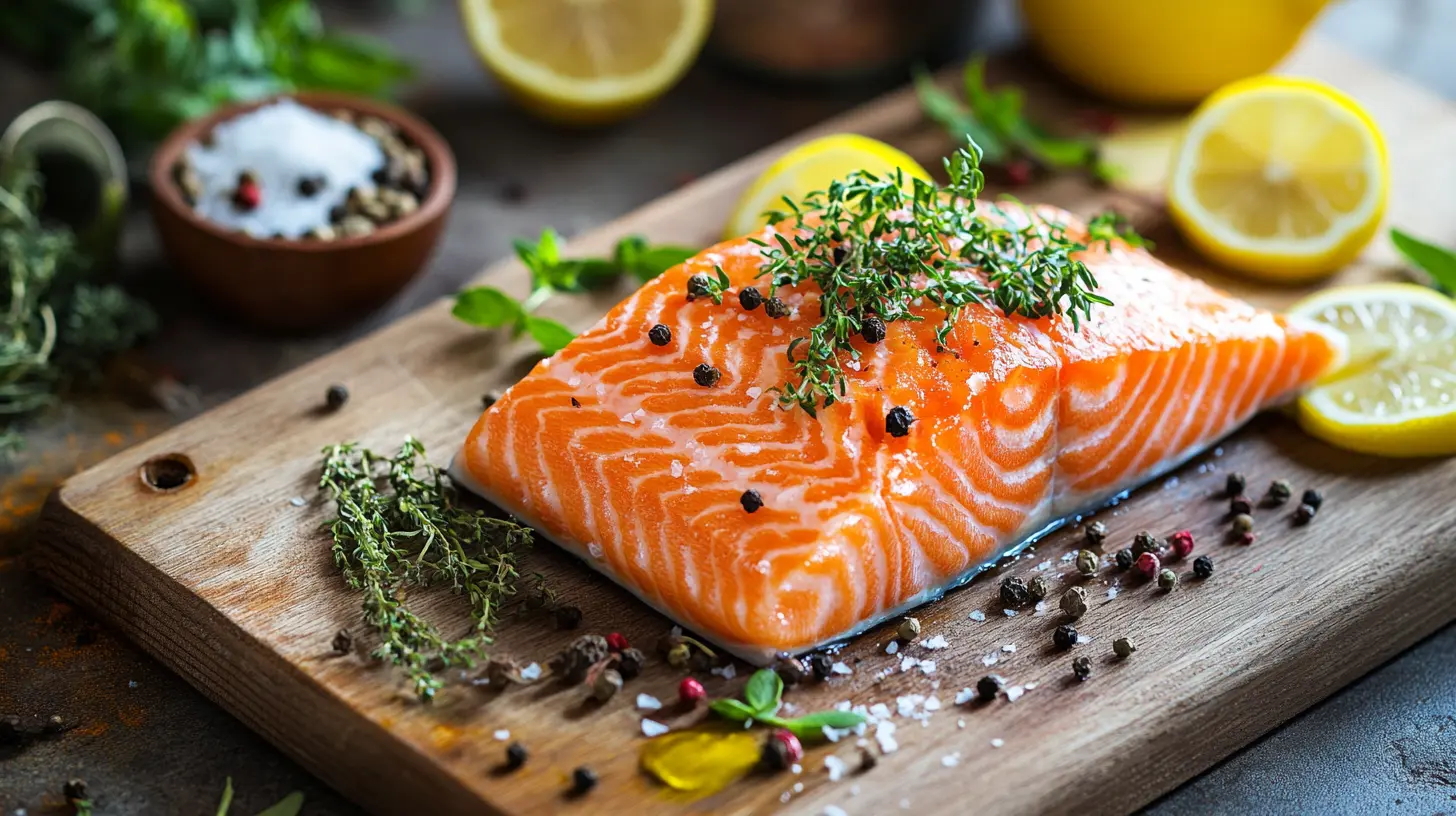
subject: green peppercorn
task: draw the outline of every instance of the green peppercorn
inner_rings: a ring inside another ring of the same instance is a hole
[[[1083,616],[1087,610],[1087,593],[1085,589],[1079,586],[1069,588],[1061,597],[1059,605],[1063,613],[1075,620]]]
[[[1075,658],[1072,663],[1072,667],[1073,673],[1077,680],[1084,681],[1090,678],[1091,674],[1091,664],[1090,659],[1084,656]]]
[[[1101,548],[1108,534],[1108,528],[1102,521],[1094,521],[1086,526],[1084,530],[1084,536],[1089,547],[1097,548]]]
[[[1194,575],[1200,579],[1210,578],[1214,571],[1214,563],[1211,557],[1204,555],[1195,559],[1193,565]]]
[[[917,618],[913,617],[906,617],[901,623],[896,633],[900,639],[906,641],[913,641],[918,637],[921,631],[921,625]]]
[[[1173,570],[1164,568],[1158,574],[1158,586],[1165,592],[1171,592],[1176,586],[1178,581],[1177,575]]]
[[[1031,597],[1026,584],[1023,580],[1017,577],[1008,577],[1001,582],[1000,589],[1000,596],[1003,607],[1015,609],[1028,605]]]
[[[1097,573],[1099,565],[1099,559],[1097,555],[1090,550],[1084,549],[1078,552],[1075,559],[1075,566],[1080,575],[1084,578],[1093,578]]]
[[[1124,571],[1131,569],[1136,560],[1136,556],[1130,548],[1125,548],[1116,552],[1115,561],[1118,569]]]
[[[1065,650],[1071,648],[1077,644],[1079,637],[1077,630],[1072,625],[1061,625],[1054,630],[1053,637],[1054,645],[1059,649]]]
[[[1287,502],[1292,495],[1292,486],[1287,480],[1279,479],[1271,482],[1265,497],[1266,502],[1275,506],[1281,505]]]
[[[681,669],[687,666],[690,661],[692,654],[690,647],[685,643],[680,643],[670,648],[667,654],[667,659],[670,666]]]
[[[1242,513],[1234,517],[1232,521],[1232,528],[1235,534],[1240,534],[1247,533],[1253,530],[1254,522],[1252,516],[1247,513]]]
[[[1138,650],[1136,643],[1129,638],[1122,637],[1115,640],[1113,644],[1113,651],[1118,658],[1126,659]]]
[[[1049,593],[1049,583],[1042,575],[1035,575],[1026,584],[1028,594],[1032,600],[1040,602],[1045,599]]]

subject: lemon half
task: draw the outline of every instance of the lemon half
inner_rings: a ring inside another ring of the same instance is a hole
[[[569,124],[597,124],[618,120],[651,102],[677,82],[694,61],[709,30],[713,14],[713,0],[459,0],[465,31],[481,60],[525,107],[545,118]]]
[[[1194,114],[1175,157],[1168,190],[1169,214],[1186,239],[1206,256],[1224,266],[1267,280],[1291,282],[1319,278],[1354,260],[1376,232],[1385,209],[1388,187],[1388,159],[1383,137],[1371,118],[1349,97],[1316,81],[1261,75],[1229,85],[1210,97]]]
[[[1400,457],[1456,455],[1456,302],[1429,289],[1411,284],[1381,283],[1326,289],[1296,304],[1289,312],[1338,328],[1349,340],[1349,361],[1344,370],[1314,387],[1299,400],[1298,411],[1301,425],[1310,433],[1336,445],[1361,452]]]

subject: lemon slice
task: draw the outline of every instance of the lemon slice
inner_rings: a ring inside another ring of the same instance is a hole
[[[1435,456],[1456,454],[1456,303],[1432,290],[1410,284],[1387,283],[1326,289],[1298,303],[1289,311],[1339,329],[1349,340],[1349,362],[1343,370],[1310,390],[1298,403],[1300,424],[1310,433],[1333,444],[1353,450],[1387,456]]]
[[[615,121],[643,107],[675,84],[692,64],[709,30],[713,9],[712,0],[459,0],[465,30],[480,59],[524,106],[547,119],[572,124],[595,124]]]
[[[913,177],[930,181],[930,175],[907,154],[885,143],[863,136],[851,134],[838,134],[819,138],[791,150],[779,159],[757,178],[740,199],[727,223],[724,236],[730,239],[756,231],[767,222],[766,211],[785,209],[783,198],[799,201],[810,192],[826,189],[831,182],[844,179],[856,170],[863,170],[885,179],[899,169],[904,172],[907,190]]]
[[[1189,243],[1217,263],[1269,281],[1301,281],[1322,277],[1354,259],[1375,233],[1384,212],[1388,186],[1388,164],[1385,143],[1375,123],[1353,100],[1332,88],[1309,80],[1261,75],[1226,86],[1204,102],[1194,114],[1175,157],[1168,190],[1169,209],[1175,223]]]

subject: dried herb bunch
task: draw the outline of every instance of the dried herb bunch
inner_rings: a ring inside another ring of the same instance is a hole
[[[797,203],[785,198],[789,210],[770,213],[773,225],[792,218],[796,225],[774,236],[774,244],[754,239],[764,250],[759,275],[770,279],[771,289],[811,282],[820,289],[822,318],[806,338],[795,338],[787,352],[798,380],[777,387],[781,405],[799,405],[811,414],[845,396],[848,388],[840,354],[856,359],[860,355],[851,342],[871,316],[885,322],[924,319],[911,311],[913,301],[923,297],[945,312],[936,337],[946,344],[962,309],[975,303],[995,306],[1006,314],[1035,318],[1065,313],[1077,326],[1096,304],[1111,304],[1096,292],[1097,282],[1086,264],[1074,255],[1088,247],[1069,237],[1061,225],[1019,218],[995,205],[988,206],[992,218],[978,212],[976,199],[984,185],[979,147],[973,141],[944,161],[949,182],[944,188],[920,179],[907,180],[900,171],[886,180],[860,170]],[[1131,236],[1111,215],[1094,218],[1090,232],[1099,239]]]
[[[503,604],[517,592],[519,558],[533,540],[529,527],[456,504],[456,492],[444,472],[424,461],[425,448],[411,436],[391,459],[351,443],[325,447],[320,487],[335,501],[338,516],[327,525],[332,535],[334,560],[351,588],[364,591],[363,616],[383,639],[372,655],[404,669],[421,701],[430,701],[442,685],[434,671],[449,666],[472,666],[490,639],[487,634],[498,619]],[[430,623],[407,609],[398,596],[403,586],[445,584],[470,598],[474,632],[457,640],[447,639]]]

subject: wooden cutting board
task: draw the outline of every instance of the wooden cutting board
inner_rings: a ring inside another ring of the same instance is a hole
[[[854,674],[792,691],[789,700],[809,711],[844,700],[895,707],[897,695],[936,695],[942,705],[925,723],[897,717],[899,747],[864,774],[830,782],[823,761],[832,752],[856,767],[859,749],[850,741],[810,750],[801,775],[755,776],[696,804],[667,793],[637,771],[641,715],[632,708],[638,691],[671,700],[679,674],[658,661],[606,706],[584,704],[585,689],[550,682],[491,695],[465,685],[428,708],[412,701],[393,670],[331,654],[330,641],[339,628],[360,629],[360,598],[345,588],[330,562],[315,485],[320,447],[351,438],[385,449],[416,433],[444,463],[477,415],[483,392],[512,383],[533,361],[528,349],[456,323],[441,302],[67,480],[48,504],[36,562],[63,592],[106,619],[331,785],[378,813],[769,811],[819,812],[831,803],[855,814],[895,812],[1117,812],[1148,803],[1456,617],[1449,577],[1456,569],[1456,461],[1387,461],[1338,451],[1309,438],[1281,416],[1262,417],[1217,450],[1102,515],[1119,543],[1141,530],[1191,529],[1218,563],[1217,575],[1166,595],[1121,575],[1090,583],[1092,609],[1080,623],[1095,675],[1085,684],[1071,680],[1069,655],[1052,652],[1050,634],[1059,614],[1004,616],[986,577],[919,611],[926,636],[943,635],[949,647],[932,652],[917,644],[888,657],[889,626],[855,639],[842,653]],[[1452,243],[1456,225],[1446,214],[1456,185],[1456,110],[1426,93],[1318,41],[1303,46],[1284,69],[1328,80],[1366,104],[1390,138],[1393,178],[1391,220],[1415,232]],[[1086,213],[1111,205],[1131,213],[1167,259],[1265,305],[1279,306],[1302,292],[1258,287],[1203,268],[1165,227],[1155,191],[1166,163],[1169,118],[1132,118],[1109,152],[1134,170],[1130,191],[1097,191],[1070,177],[1017,193]],[[773,146],[575,241],[573,253],[600,251],[625,232],[688,245],[713,243],[740,191],[785,145]],[[648,649],[670,623],[576,562],[544,544],[530,560],[565,600],[584,609],[586,632],[618,631]],[[1285,512],[1259,511],[1259,543],[1247,548],[1222,543],[1224,504],[1211,498],[1234,469],[1259,488],[1278,476],[1325,491],[1326,507],[1309,527],[1292,527]],[[922,121],[913,95],[902,90],[801,136],[851,130],[891,141],[929,164],[949,149],[949,140]],[[496,651],[543,664],[578,633],[554,631],[548,615],[525,615],[501,627]],[[1072,576],[1061,556],[1077,546],[1070,530],[1051,537],[1004,573],[1048,575],[1056,592]],[[1069,117],[1082,106],[1020,62],[996,64],[992,79],[1021,81],[1042,111]],[[957,689],[974,684],[994,656],[997,672],[1032,690],[1017,700],[970,708],[951,704]],[[138,476],[144,462],[173,453],[189,458],[197,478],[176,492],[155,493]],[[580,328],[593,322],[619,294],[553,303],[555,314]],[[467,621],[460,598],[419,593],[410,602],[453,628]],[[529,747],[532,760],[517,774],[501,774],[500,728]],[[1383,239],[1343,280],[1394,275]],[[584,800],[564,796],[571,770],[581,764],[597,770],[602,784]],[[526,278],[515,262],[501,262],[482,278],[520,293]],[[337,414],[317,413],[326,386],[338,382],[354,395]],[[1114,660],[1110,642],[1126,634],[1142,646],[1130,661]],[[905,655],[936,661],[935,673],[899,669]],[[704,677],[713,696],[736,693],[741,682]]]

